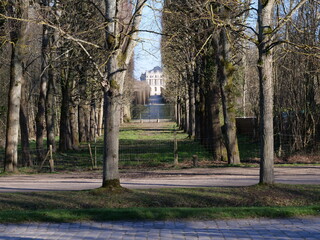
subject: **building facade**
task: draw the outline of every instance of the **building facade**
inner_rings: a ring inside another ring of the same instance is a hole
[[[163,90],[165,87],[165,80],[162,69],[158,66],[153,69],[149,71],[145,71],[147,72],[141,76],[141,80],[145,80],[149,85],[151,89],[150,94],[152,96],[157,95],[161,95]]]

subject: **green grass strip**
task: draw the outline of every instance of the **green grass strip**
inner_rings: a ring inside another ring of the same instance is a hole
[[[114,209],[94,209],[60,210],[38,210],[34,211],[30,210],[26,211],[0,211],[0,223],[42,222],[61,222],[94,221],[109,221],[132,220],[200,220],[223,219],[259,218],[290,218],[308,216],[320,216],[320,206],[307,206],[305,207],[237,207],[215,208],[136,208]]]

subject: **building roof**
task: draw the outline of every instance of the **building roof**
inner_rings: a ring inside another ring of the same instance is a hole
[[[146,73],[142,73],[140,77],[140,81],[146,81],[146,77],[147,73],[151,73],[162,72],[162,68],[158,66],[155,67],[151,70],[150,71],[146,71]]]
[[[157,66],[152,69],[153,70],[147,71],[150,72],[162,72],[162,68],[158,66]]]

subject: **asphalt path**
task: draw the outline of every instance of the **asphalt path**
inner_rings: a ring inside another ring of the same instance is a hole
[[[193,168],[195,169],[171,170],[145,171],[127,171],[121,173],[121,185],[127,188],[132,189],[161,188],[190,187],[216,187],[239,186],[247,186],[259,183],[259,168]],[[97,188],[101,186],[101,171],[93,172],[80,172],[49,174],[39,174],[23,175],[19,174],[0,177],[0,192],[22,192],[45,191],[83,190]],[[320,184],[320,166],[305,166],[303,167],[279,167],[275,168],[275,182],[289,184]]]

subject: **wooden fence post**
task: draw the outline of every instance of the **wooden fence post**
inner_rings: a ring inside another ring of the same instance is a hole
[[[198,167],[198,155],[193,155],[192,158],[193,162],[193,166],[196,167]]]

